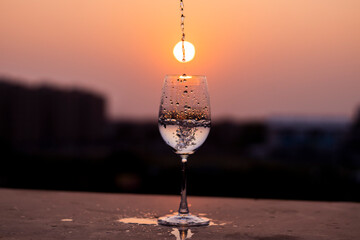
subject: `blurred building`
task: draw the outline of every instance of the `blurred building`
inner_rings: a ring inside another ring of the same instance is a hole
[[[56,150],[66,149],[75,145],[87,145],[95,143],[103,138],[106,121],[105,108],[105,100],[100,96],[87,91],[68,89],[57,89],[52,87],[42,86],[32,88],[13,83],[11,79],[0,78],[0,141],[9,148],[15,151],[34,152],[50,149]]]
[[[354,120],[352,124],[349,132],[347,136],[347,140],[344,146],[342,153],[342,163],[347,166],[354,169],[358,169],[357,175],[356,177],[358,182],[360,182],[360,107],[359,107],[355,115]]]
[[[330,161],[334,160],[336,156],[346,141],[351,124],[351,122],[342,118],[326,118],[304,117],[274,117],[266,120],[264,123],[266,127],[266,140],[264,144],[259,145],[252,147],[252,155],[255,156],[265,158],[288,159],[298,159],[302,161],[310,160],[311,161],[322,161],[320,160]]]

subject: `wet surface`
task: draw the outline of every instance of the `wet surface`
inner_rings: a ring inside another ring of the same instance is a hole
[[[171,209],[177,207],[180,198],[176,196],[160,196],[117,194],[82,193],[72,192],[38,191],[0,189],[0,239],[99,239],[192,239],[232,239],[255,240],[291,240],[312,239],[316,240],[347,239],[352,240],[359,239],[360,203],[341,203],[294,201],[264,200],[220,198],[209,198],[189,197],[190,211],[194,214],[211,219],[211,225],[206,227],[198,227],[183,229],[157,225],[157,218],[172,213]]]
[[[118,222],[132,224],[149,225],[158,225],[157,220],[156,218],[124,218],[117,220]]]

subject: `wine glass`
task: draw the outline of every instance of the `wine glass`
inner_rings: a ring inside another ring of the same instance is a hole
[[[194,153],[204,142],[209,134],[211,121],[210,114],[210,104],[208,91],[206,77],[201,75],[193,76],[184,75],[167,75],[164,82],[162,92],[159,114],[158,124],[161,136],[168,145],[172,147],[176,154],[180,156],[182,169],[181,200],[179,210],[177,215],[170,215],[159,218],[158,223],[162,225],[173,226],[205,226],[209,224],[209,219],[199,217],[190,214],[187,203],[186,182],[186,166],[188,156]]]

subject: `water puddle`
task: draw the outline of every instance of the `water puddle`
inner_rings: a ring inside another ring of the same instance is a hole
[[[117,222],[120,222],[130,224],[148,225],[157,225],[157,219],[153,218],[125,218],[117,220]]]
[[[62,222],[72,222],[74,220],[72,219],[61,219]]]
[[[126,218],[118,219],[117,222],[119,222],[129,224],[149,225],[158,225],[158,223],[156,218],[140,218],[134,217],[132,218]],[[227,223],[215,223],[210,219],[209,218],[210,222],[209,226],[222,226],[226,224]],[[62,219],[62,221],[72,221],[72,219]],[[197,214],[201,216],[207,215],[205,214]]]
[[[226,224],[227,223],[215,223],[211,221],[210,220],[209,226],[222,226]]]

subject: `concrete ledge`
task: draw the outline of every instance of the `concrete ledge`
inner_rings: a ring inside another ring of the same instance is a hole
[[[123,223],[117,220],[125,218],[144,218],[153,219],[177,210],[180,198],[176,196],[167,196],[89,193],[4,189],[0,189],[0,239],[34,239],[38,240],[45,239],[139,239],[177,239],[176,229],[155,225],[144,225]],[[298,240],[302,239],[327,240],[337,239],[346,240],[353,240],[360,239],[360,203],[288,201],[200,197],[189,197],[190,211],[195,214],[200,214],[211,219],[215,225],[191,229],[191,239],[232,239],[255,240]]]

